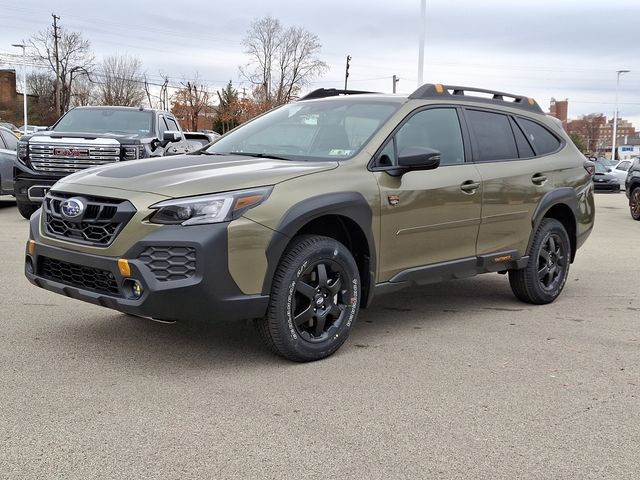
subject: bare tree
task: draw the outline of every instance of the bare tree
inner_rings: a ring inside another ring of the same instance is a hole
[[[84,75],[76,78],[72,90],[71,106],[87,106],[95,103],[95,85],[88,76]]]
[[[34,101],[30,102],[29,109],[29,117],[32,123],[42,125],[51,125],[58,117],[55,111],[55,80],[49,72],[32,72],[27,77],[27,89],[29,94],[35,97]]]
[[[581,119],[569,121],[566,129],[569,134],[579,134],[584,138],[586,151],[592,154],[599,150],[606,128],[606,117],[601,113],[594,113],[592,114],[585,115],[580,118]]]
[[[144,77],[141,71],[142,67],[142,63],[140,59],[135,57],[114,55],[104,58],[95,75],[97,86],[97,102],[104,105],[129,106],[138,106],[142,104],[145,98]]]
[[[35,59],[42,61],[50,67],[52,72],[56,72],[58,65],[60,86],[60,110],[57,115],[61,115],[68,110],[71,102],[74,81],[80,76],[91,72],[94,65],[94,57],[90,50],[90,42],[82,37],[81,33],[68,31],[62,27],[58,27],[58,61],[56,61],[54,30],[50,27],[45,31],[41,31],[30,38],[28,42],[34,53]]]
[[[240,68],[241,75],[254,85],[254,97],[260,102],[270,107],[287,103],[299,93],[300,89],[306,85],[314,78],[324,73],[328,68],[327,64],[318,58],[321,47],[318,37],[301,27],[284,28],[278,20],[268,16],[253,22],[243,41],[249,60],[247,64]]]
[[[210,103],[209,93],[204,85],[200,83],[197,73],[193,80],[181,82],[182,87],[173,96],[173,105],[171,110],[177,117],[185,122],[189,127],[192,132],[198,130],[198,120],[201,114],[207,113]]]

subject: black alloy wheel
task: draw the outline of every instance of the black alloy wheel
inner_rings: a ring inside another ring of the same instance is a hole
[[[563,245],[562,240],[558,234],[549,232],[542,242],[538,255],[538,277],[542,288],[548,291],[554,290],[562,280],[564,272],[567,266],[567,260],[566,253],[563,249]]]
[[[358,267],[351,253],[347,247],[333,238],[318,236],[305,235],[294,238],[281,259],[274,275],[266,318],[256,320],[256,325],[265,343],[276,353],[290,360],[301,362],[318,360],[333,354],[345,342],[356,319],[359,307],[361,291]]]
[[[527,265],[521,269],[509,271],[509,282],[515,296],[525,302],[535,304],[545,304],[553,302],[560,294],[565,285],[569,270],[571,254],[571,244],[566,230],[562,223],[552,218],[543,218],[535,233],[529,251],[529,259]]]
[[[631,217],[635,220],[640,221],[640,186],[634,188],[631,192],[629,199],[630,211]]]
[[[295,287],[295,301],[291,304],[294,326],[296,330],[302,338],[310,342],[321,342],[334,335],[345,318],[350,299],[350,291],[346,289],[342,279],[342,269],[340,265],[330,260],[324,260],[310,265],[296,282]]]

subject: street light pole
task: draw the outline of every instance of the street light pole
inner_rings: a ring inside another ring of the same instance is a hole
[[[421,0],[421,24],[419,44],[418,67],[418,87],[422,86],[423,82],[424,62],[425,36],[426,38],[426,0]]]
[[[27,134],[27,93],[26,70],[26,48],[24,44],[12,44],[12,46],[18,48],[22,48],[23,56],[23,106],[24,128],[24,134]]]
[[[615,106],[613,127],[612,146],[611,155],[611,159],[614,160],[615,158],[615,154],[617,135],[617,129],[618,107],[618,98],[620,78],[620,75],[631,72],[628,70],[618,70],[617,73],[616,96],[615,101]]]

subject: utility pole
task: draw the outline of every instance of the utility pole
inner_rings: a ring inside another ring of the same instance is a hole
[[[392,91],[395,95],[396,91],[396,84],[401,80],[395,75],[393,75],[393,87]]]
[[[347,55],[346,60],[345,79],[345,83],[344,88],[345,92],[347,89],[347,85],[349,74],[350,60],[351,62],[352,57],[349,55]]]
[[[612,146],[611,153],[611,160],[615,160],[615,155],[617,136],[617,121],[619,113],[618,110],[618,95],[620,79],[620,76],[626,73],[629,73],[629,70],[619,70],[616,72],[617,74],[616,92],[615,103],[614,117],[613,126]]]
[[[22,88],[23,100],[23,109],[24,131],[24,135],[27,135],[27,126],[28,122],[27,113],[27,90],[26,69],[27,69],[26,62],[26,45],[22,44],[12,44],[12,46],[18,48],[22,48],[23,58],[22,72],[23,76],[23,84]]]
[[[52,13],[53,21],[54,52],[55,56],[55,68],[56,72],[55,93],[55,106],[57,115],[61,115],[63,113],[61,110],[61,96],[59,62],[59,54],[58,41],[60,37],[58,33],[58,28],[57,21],[61,18]]]

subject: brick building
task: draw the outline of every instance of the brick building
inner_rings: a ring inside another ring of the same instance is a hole
[[[16,70],[1,69],[0,72],[0,119],[19,125],[23,123],[23,94],[17,92]],[[30,108],[36,100],[38,98],[32,95],[27,95],[27,100]]]
[[[561,101],[557,101],[552,97],[550,104],[549,114],[561,120],[564,128],[570,134],[578,134],[584,139],[586,147],[587,153],[600,156],[604,156],[611,151],[611,144],[613,133],[613,119],[609,119],[603,114],[593,114],[585,115],[578,119],[574,120],[568,120],[568,99]],[[636,137],[637,133],[633,125],[628,121],[618,117],[616,133],[616,145],[624,145],[630,139]]]
[[[561,120],[563,126],[566,130],[568,118],[568,98],[562,101],[558,101],[554,98],[551,98],[549,114]]]

